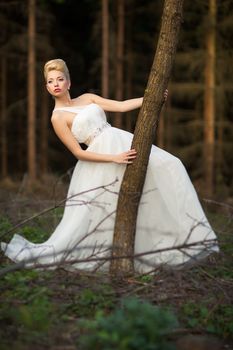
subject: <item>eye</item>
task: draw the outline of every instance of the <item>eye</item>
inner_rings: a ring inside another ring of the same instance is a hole
[[[46,83],[49,84],[53,82],[50,80]]]
[[[64,78],[59,78],[59,81],[64,81]]]

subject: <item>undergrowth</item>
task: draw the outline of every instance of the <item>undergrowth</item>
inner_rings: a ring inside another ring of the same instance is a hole
[[[140,276],[127,280],[112,281],[109,275],[79,272],[73,273],[60,269],[52,271],[22,270],[8,273],[0,277],[0,329],[1,349],[31,349],[32,345],[36,349],[46,349],[51,348],[57,344],[61,346],[71,346],[75,349],[117,349],[121,350],[140,349],[151,349],[166,350],[174,348],[175,340],[171,336],[175,330],[184,329],[188,332],[202,334],[213,335],[228,342],[232,342],[233,326],[232,289],[233,285],[232,255],[233,251],[233,224],[231,219],[223,213],[215,213],[211,217],[211,221],[218,234],[221,252],[209,258],[205,263],[187,270],[173,271],[158,270],[154,276],[148,275]],[[51,225],[46,218],[41,217],[19,228],[17,232],[36,243],[47,239]],[[13,233],[5,234],[13,225],[12,219],[5,215],[0,218],[0,232],[1,240],[8,241]],[[11,263],[1,254],[0,259],[1,268],[8,267]],[[62,209],[58,208],[52,226],[57,222],[62,214]]]

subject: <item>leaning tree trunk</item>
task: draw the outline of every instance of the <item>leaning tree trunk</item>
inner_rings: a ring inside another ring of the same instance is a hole
[[[35,10],[36,6],[35,1],[37,0],[28,0],[28,61],[28,132],[28,146],[27,144],[28,152],[28,170],[29,180],[33,182],[36,178],[36,133],[36,104],[35,100],[36,96],[35,85],[36,87],[35,64]]]
[[[124,87],[123,80],[123,75],[124,59],[123,61],[124,53],[124,16],[125,16],[124,12],[125,0],[118,0],[117,3],[117,13],[118,11],[117,18],[118,26],[117,30],[116,57],[116,100],[122,100],[123,98],[123,91]],[[122,124],[122,115],[120,112],[116,112],[115,115],[114,122],[114,126],[117,127],[121,128]]]
[[[8,174],[8,163],[7,158],[8,158],[7,137],[7,120],[6,116],[7,112],[6,103],[6,93],[7,89],[6,85],[7,81],[7,63],[6,56],[3,54],[1,57],[1,169],[1,174],[2,178],[6,178]]]
[[[102,0],[102,96],[106,98],[109,97],[109,7],[108,0]]]
[[[127,20],[126,25],[127,25],[126,32],[127,36],[126,39],[127,45],[125,50],[126,52],[126,82],[125,80],[126,88],[126,98],[130,98],[132,96],[132,92],[133,70],[133,49],[132,45],[133,35],[133,25],[134,13],[131,9],[133,5],[132,1],[128,1],[126,5]],[[132,114],[129,110],[124,118],[126,121],[126,130],[130,132],[132,132]]]
[[[205,187],[206,195],[210,196],[213,195],[214,189],[214,151],[215,135],[214,131],[215,127],[215,58],[216,54],[215,41],[216,10],[216,0],[209,0],[209,26],[206,37],[206,55],[205,78],[205,83],[204,106],[204,159],[205,181]]]
[[[161,118],[160,122],[158,126],[157,133],[156,132],[157,143],[158,147],[163,149],[165,145],[164,139],[165,129],[165,110],[163,107],[163,110],[161,111],[160,120]]]
[[[149,157],[158,121],[159,116],[164,100],[164,92],[167,87],[176,50],[180,25],[182,16],[182,10],[183,0],[165,0],[160,33],[155,56],[144,97],[142,108],[139,113],[132,145],[137,151],[137,158],[132,165],[128,166],[125,172],[123,179],[119,196],[116,217],[112,254],[113,258],[111,262],[110,271],[113,275],[130,274],[134,273],[134,261],[133,257],[137,215],[139,203],[141,196],[145,179]],[[122,256],[129,256],[129,258],[117,259]]]

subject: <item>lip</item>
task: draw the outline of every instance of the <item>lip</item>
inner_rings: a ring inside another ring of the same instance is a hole
[[[58,88],[53,91],[55,92],[60,92],[61,90],[62,89],[58,89]]]

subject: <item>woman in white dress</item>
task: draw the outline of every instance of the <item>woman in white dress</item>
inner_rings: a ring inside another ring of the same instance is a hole
[[[52,114],[51,121],[55,132],[60,139],[79,161],[74,170],[68,192],[66,204],[62,220],[46,242],[39,244],[34,244],[16,233],[8,245],[2,242],[1,246],[6,255],[15,262],[21,262],[27,267],[55,267],[63,265],[67,268],[91,270],[98,269],[105,270],[109,269],[109,260],[97,260],[110,255],[113,237],[115,213],[121,181],[127,164],[132,163],[136,157],[136,150],[130,149],[133,134],[113,127],[107,123],[104,111],[117,112],[124,112],[139,108],[142,104],[143,98],[136,98],[123,101],[117,101],[103,98],[94,94],[87,93],[71,100],[69,92],[71,83],[68,69],[64,61],[59,58],[46,62],[44,69],[47,90],[55,98],[55,107]],[[165,264],[173,266],[179,266],[207,255],[218,250],[215,234],[209,224],[200,204],[195,191],[185,169],[179,159],[156,146],[152,146],[143,192],[138,213],[135,243],[135,254],[159,250],[161,252],[146,255],[140,260],[135,259],[135,270],[142,272],[150,271],[159,264]],[[170,249],[185,244],[192,244],[187,249]],[[88,146],[86,150],[82,150],[79,143],[84,143]]]

